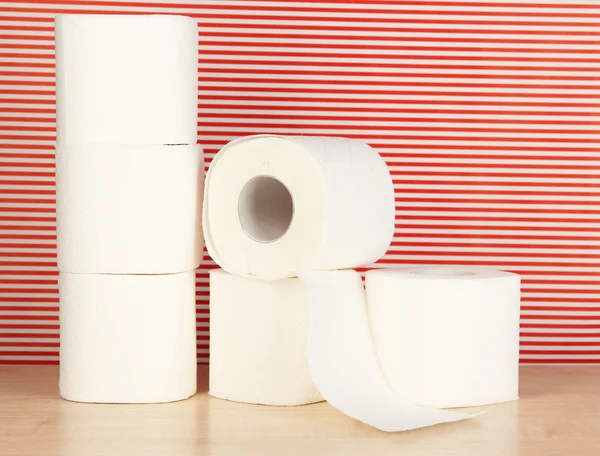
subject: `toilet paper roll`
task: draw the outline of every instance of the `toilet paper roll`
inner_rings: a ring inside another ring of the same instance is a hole
[[[197,102],[198,92],[197,69],[197,49],[198,37],[196,20],[188,17],[169,15],[60,15],[55,19],[56,48],[57,140],[62,143],[179,144],[197,143]]]
[[[197,268],[201,260],[203,247],[201,225],[201,210],[204,173],[202,151],[198,145],[174,146],[134,146],[94,145],[78,146],[59,144],[56,150],[57,220],[58,267],[61,272],[88,273],[154,274],[182,272]]]
[[[366,273],[366,288],[369,316],[375,344],[384,375],[393,390],[418,404],[442,408],[473,406],[516,400],[518,396],[520,281],[519,275],[482,268],[411,268],[400,270],[371,270]]]
[[[310,378],[307,353],[308,335],[308,292],[304,283],[298,279],[286,279],[278,281],[266,282],[231,275],[221,269],[210,272],[210,342],[211,350],[209,375],[210,379],[209,394],[215,397],[234,401],[268,405],[289,406],[313,403],[323,400],[314,384]]]
[[[239,139],[228,144],[215,157],[208,172],[204,205],[204,231],[208,250],[214,260],[226,271],[240,275],[250,275],[263,279],[277,279],[294,276],[299,269],[335,269],[359,266],[375,262],[385,253],[393,237],[395,212],[393,184],[386,164],[376,152],[363,142],[341,138],[307,137],[289,137],[261,135]]]
[[[381,371],[370,331],[364,292],[360,275],[354,270],[339,271],[306,271],[299,273],[299,277],[308,284],[310,299],[310,312],[309,363],[312,378],[325,400],[347,415],[384,431],[402,431],[470,418],[474,415],[422,407],[414,404],[411,397],[400,391],[396,394],[389,386]]]
[[[194,394],[196,387],[195,272],[190,271],[179,274],[155,275],[131,275],[59,274],[60,320],[60,395],[66,399],[79,402],[125,403],[144,403],[167,402],[184,399]]]

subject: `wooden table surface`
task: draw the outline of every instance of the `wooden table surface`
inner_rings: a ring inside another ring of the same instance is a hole
[[[229,456],[346,455],[469,456],[473,455],[494,456],[519,455],[546,456],[600,456],[600,367],[568,366],[526,366],[521,368],[521,401],[470,409],[487,411],[476,419],[394,434],[381,432],[346,417],[325,403],[299,407],[270,407],[241,404],[210,398],[207,394],[207,368],[200,365],[198,394],[191,399],[177,403],[153,405],[104,405],[73,403],[58,398],[58,366],[0,366],[0,455],[84,456],[91,455],[184,455]]]

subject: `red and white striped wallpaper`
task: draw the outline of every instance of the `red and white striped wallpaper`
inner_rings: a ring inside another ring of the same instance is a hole
[[[58,13],[175,13],[197,17],[200,28],[198,134],[210,160],[222,145],[238,136],[265,132],[362,138],[378,149],[390,165],[397,189],[397,237],[381,265],[442,264],[488,265],[521,273],[524,280],[521,328],[521,360],[526,363],[600,363],[600,1],[397,0],[304,2],[300,1],[185,1],[32,0],[0,2],[0,363],[57,363],[59,341],[54,189],[55,98],[53,16]],[[206,259],[197,277],[198,349],[200,362],[208,360],[208,298],[207,269],[215,265]]]

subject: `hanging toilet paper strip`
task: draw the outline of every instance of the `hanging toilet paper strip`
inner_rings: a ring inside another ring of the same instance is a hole
[[[60,395],[67,400],[82,402],[121,403],[152,403],[176,401],[188,398],[196,392],[195,270],[179,274],[151,275],[133,275],[59,274],[60,317]]]
[[[140,144],[195,144],[197,137],[197,99],[198,95],[197,66],[198,33],[196,20],[188,17],[169,15],[89,15],[58,15],[55,20],[56,44],[57,137],[59,143],[79,144],[87,143]]]
[[[471,418],[476,415],[435,409],[415,405],[411,397],[402,391],[394,392],[387,383],[381,371],[370,331],[364,292],[360,275],[354,270],[338,271],[308,271],[299,273],[299,277],[308,284],[310,299],[311,324],[309,342],[309,362],[312,378],[325,400],[348,416],[384,431],[402,431]]]
[[[370,270],[366,272],[365,283],[369,319],[375,345],[383,373],[391,388],[398,394],[408,397],[417,404],[439,408],[475,406],[510,401],[518,399],[520,280],[519,275],[482,268],[426,268],[418,268]]]
[[[204,171],[202,149],[197,145],[167,146],[67,145],[60,144],[56,147],[57,223],[58,267],[61,272],[129,274],[157,274],[182,272],[195,269],[201,261],[203,246],[201,223],[201,211]]]
[[[387,166],[377,152],[361,141],[337,138],[260,135],[243,138],[229,143],[214,158],[207,175],[204,209],[204,232],[209,254],[222,268],[230,273],[271,280],[295,276],[297,270],[308,269],[322,270],[357,267],[375,262],[385,253],[393,237],[395,209],[393,185]]]
[[[309,308],[308,289],[302,281],[296,278],[283,279],[278,281],[261,281],[232,275],[218,268],[210,272],[210,377],[209,394],[218,398],[247,403],[281,406],[303,405],[323,400],[310,376],[307,353]]]

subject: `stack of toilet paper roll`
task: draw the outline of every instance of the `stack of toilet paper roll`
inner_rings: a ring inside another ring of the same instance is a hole
[[[196,143],[197,121],[197,23],[191,18],[176,16],[69,15],[56,17],[57,141],[56,151],[57,229],[61,338],[60,357],[60,395],[66,399],[85,402],[129,403],[174,401],[189,397],[196,392],[195,271],[201,260],[203,244],[201,233],[201,206],[204,172],[202,150]]]
[[[387,251],[394,233],[395,205],[393,184],[386,164],[374,150],[360,141],[336,138],[265,136],[246,137],[226,145],[215,157],[208,172],[204,200],[204,233],[209,253],[222,269],[213,271],[210,277],[211,334],[210,393],[214,397],[242,402],[280,406],[308,404],[325,399],[347,415],[386,431],[400,431],[468,418],[472,415],[438,408],[473,406],[515,400],[518,396],[518,348],[520,280],[516,274],[476,268],[406,268],[394,270],[376,269],[366,272],[366,290],[359,274],[351,268],[372,265]]]

